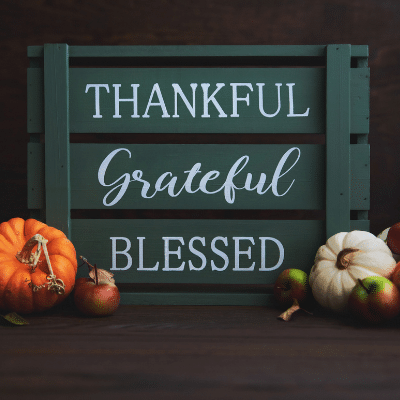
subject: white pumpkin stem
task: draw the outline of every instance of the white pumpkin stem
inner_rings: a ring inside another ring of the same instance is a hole
[[[49,271],[49,275],[47,276],[48,284],[48,290],[55,292],[60,295],[65,294],[65,285],[62,280],[57,278],[53,271],[50,260],[46,243],[49,241],[39,234],[36,234],[28,240],[25,244],[22,250],[16,254],[16,258],[21,262],[27,264],[32,268],[32,272],[34,272],[37,266],[40,256],[42,248],[43,248],[44,253]],[[36,286],[31,283],[34,291],[36,291],[44,287],[45,285]],[[32,250],[37,243],[37,248],[34,254],[32,254]]]
[[[348,268],[351,262],[353,257],[352,253],[359,251],[361,251],[359,249],[351,248],[346,248],[342,250],[338,253],[336,265],[338,269],[343,270]]]

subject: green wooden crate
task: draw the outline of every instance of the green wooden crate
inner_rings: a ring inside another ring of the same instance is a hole
[[[261,305],[270,302],[272,284],[284,268],[300,268],[309,272],[318,247],[333,234],[354,229],[369,230],[369,88],[368,47],[347,45],[287,46],[69,46],[63,43],[28,47],[28,131],[31,135],[28,151],[28,206],[32,216],[62,230],[74,243],[78,254],[113,272],[121,291],[123,304],[194,304]],[[188,211],[194,218],[125,218],[133,210],[155,210]],[[238,140],[252,134],[276,138],[272,143],[237,144]],[[203,134],[212,138],[229,134],[223,144],[207,143],[196,144],[190,139]],[[153,143],[152,137],[164,135],[185,137],[185,144]],[[320,138],[316,143],[287,144],[287,134]],[[209,210],[229,213],[229,218],[200,218]],[[81,134],[96,138],[85,143],[70,142],[71,136]],[[129,134],[146,135],[147,143],[141,144],[129,139]],[[265,210],[277,214],[278,218],[257,218]],[[293,210],[303,210],[305,219],[293,219]],[[126,137],[123,143],[111,139],[113,134]],[[79,218],[71,218],[71,210],[79,210]],[[252,219],[240,217],[253,209]]]

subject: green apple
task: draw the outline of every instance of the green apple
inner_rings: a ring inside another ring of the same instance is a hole
[[[358,318],[367,322],[374,323],[380,323],[395,317],[400,313],[400,293],[395,284],[385,277],[379,276],[371,276],[359,281],[353,289],[349,297],[348,306],[351,313]]]
[[[293,269],[287,269],[281,272],[276,281],[274,285],[274,296],[277,302],[283,307],[287,307],[292,306],[295,299],[301,304],[307,300],[310,293],[310,289],[308,281],[308,275],[303,270],[297,269],[291,268]]]

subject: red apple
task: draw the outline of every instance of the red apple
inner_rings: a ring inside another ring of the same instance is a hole
[[[304,271],[297,269],[291,268],[293,269],[287,269],[281,272],[276,281],[274,287],[274,296],[277,302],[283,307],[287,307],[292,306],[295,298],[300,304],[305,302],[308,298],[310,293],[310,289],[308,281],[308,275]]]
[[[380,323],[393,318],[400,313],[400,293],[395,284],[385,277],[379,276],[371,276],[357,282],[349,297],[348,304],[349,309],[352,314],[362,320],[372,323]]]
[[[390,227],[388,231],[387,236],[387,244],[392,253],[399,254],[400,254],[400,223],[397,223]]]
[[[106,316],[111,315],[115,312],[119,305],[120,299],[120,294],[111,273],[105,270],[97,269],[96,265],[93,266],[88,263],[87,260],[81,257],[88,265],[91,269],[88,278],[82,277],[76,280],[73,294],[74,302],[79,311],[88,316]]]
[[[400,262],[398,262],[395,267],[390,277],[390,279],[396,286],[400,291]]]

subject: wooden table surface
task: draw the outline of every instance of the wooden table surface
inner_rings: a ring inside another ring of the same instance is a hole
[[[359,399],[400,399],[400,318],[380,326],[367,326],[354,322],[350,317],[338,317],[316,308],[312,316],[299,310],[288,323],[277,319],[280,311],[272,307],[192,306],[135,306],[121,305],[113,317],[89,318],[78,315],[70,304],[65,304],[44,314],[25,316],[30,325],[14,326],[2,321],[0,327],[0,399],[188,399]]]

